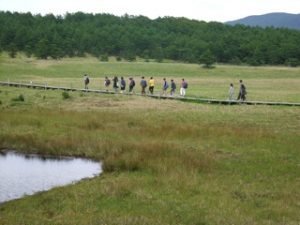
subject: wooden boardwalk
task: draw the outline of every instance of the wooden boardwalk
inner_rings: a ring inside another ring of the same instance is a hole
[[[204,98],[188,97],[173,96],[153,95],[146,95],[146,96],[159,99],[168,99],[184,101],[188,102],[203,103],[217,104],[232,105],[238,104],[257,105],[266,105],[289,106],[300,106],[300,103],[286,102],[280,102],[258,101],[246,101],[242,102],[238,101],[223,100],[217,99],[208,99]],[[76,91],[93,93],[110,94],[119,94],[112,91],[101,90],[93,89],[86,89],[72,88],[66,87],[50,86],[46,84],[25,83],[19,82],[12,82],[8,81],[6,82],[0,81],[0,85],[3,86],[30,88],[48,90],[53,90],[72,91]],[[122,95],[130,95],[129,93],[125,93]],[[141,94],[134,94],[137,95],[141,96]]]

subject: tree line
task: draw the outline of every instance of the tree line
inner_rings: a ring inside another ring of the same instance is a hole
[[[168,59],[191,63],[207,63],[214,62],[236,64],[246,63],[252,65],[280,65],[284,64],[295,66],[300,65],[300,31],[287,29],[250,27],[241,25],[231,26],[216,22],[206,22],[183,18],[165,17],[152,20],[143,16],[133,16],[125,15],[120,17],[108,14],[92,14],[79,12],[75,13],[67,13],[63,16],[45,15],[33,15],[29,13],[16,13],[0,11],[0,50],[9,52],[10,56],[14,57],[17,52],[25,52],[27,56],[35,56],[41,59],[46,59],[50,57],[54,59],[65,57],[83,56],[87,53],[105,60],[109,56],[116,56],[118,60],[123,58],[132,62],[137,56],[146,59],[154,59],[159,62],[164,59]]]

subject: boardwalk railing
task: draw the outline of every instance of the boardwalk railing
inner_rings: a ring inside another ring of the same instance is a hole
[[[155,94],[153,95],[147,94],[146,96],[159,99],[166,99],[179,100],[189,102],[202,103],[221,104],[232,105],[237,104],[258,105],[262,105],[295,106],[300,106],[300,103],[286,102],[281,102],[259,101],[246,101],[240,102],[242,101],[229,100],[211,99],[191,97],[169,96],[159,95]],[[95,89],[87,89],[73,88],[58,86],[51,86],[47,84],[39,84],[30,82],[30,83],[17,82],[13,82],[7,81],[6,82],[0,81],[0,85],[4,86],[17,87],[33,88],[37,89],[52,90],[75,91],[88,92],[92,93],[113,94],[120,94],[112,91],[101,90]],[[128,93],[123,93],[123,95],[131,95]],[[141,97],[141,94],[134,94],[136,95],[140,95]]]

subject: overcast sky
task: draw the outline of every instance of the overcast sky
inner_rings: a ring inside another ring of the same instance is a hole
[[[126,14],[133,15],[143,15],[153,19],[166,16],[183,17],[200,20],[209,21],[216,21],[223,22],[237,19],[252,15],[259,15],[272,12],[277,12],[300,13],[300,0],[216,0],[0,0],[0,11],[23,12],[30,12],[34,14],[40,14],[44,15],[50,13],[57,15],[63,15],[67,12],[71,12],[71,13],[79,11],[90,13],[107,13],[119,16]]]

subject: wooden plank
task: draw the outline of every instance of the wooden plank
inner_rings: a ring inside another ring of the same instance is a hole
[[[300,103],[286,102],[281,102],[259,101],[237,101],[233,100],[233,101],[228,100],[212,99],[203,98],[172,96],[157,95],[152,95],[146,94],[145,96],[158,99],[180,100],[181,101],[201,103],[217,104],[234,105],[238,104],[257,105],[266,105],[289,106],[300,106]],[[0,81],[0,85],[5,86],[19,87],[36,88],[47,90],[53,90],[74,91],[78,91],[91,93],[110,94],[119,94],[121,93],[116,93],[112,91],[101,90],[95,89],[87,89],[73,88],[54,86],[49,86],[46,84],[38,84],[30,83],[28,84],[24,83],[12,82],[8,81],[6,82]],[[132,95],[131,93],[124,93],[121,95]],[[141,94],[137,93],[133,95],[141,96],[143,96]]]

